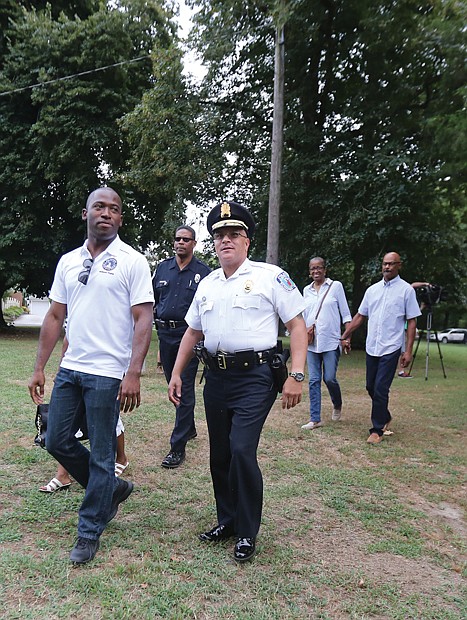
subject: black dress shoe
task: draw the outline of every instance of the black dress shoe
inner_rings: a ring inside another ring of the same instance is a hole
[[[75,564],[84,564],[90,561],[94,558],[97,551],[99,547],[99,539],[95,540],[87,539],[89,538],[78,537],[77,541],[74,547],[70,553],[70,561]]]
[[[188,441],[195,439],[197,436],[197,432],[198,431],[195,430],[191,431],[188,437]]]
[[[180,466],[184,462],[185,458],[185,452],[179,452],[171,450],[163,460],[161,464],[162,467],[171,469],[172,468],[176,468]]]
[[[235,544],[234,553],[234,557],[235,561],[240,562],[245,562],[249,560],[254,556],[256,551],[255,542],[255,538],[250,538],[239,538]]]
[[[212,542],[219,542],[225,540],[234,536],[234,530],[232,526],[226,525],[218,525],[208,531],[199,534],[199,539],[203,541]]]
[[[113,494],[111,508],[107,522],[108,523],[115,517],[118,511],[119,504],[126,500],[132,492],[134,488],[133,482],[124,480],[118,478],[118,485]]]

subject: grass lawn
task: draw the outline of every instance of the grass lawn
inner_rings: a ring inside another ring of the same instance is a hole
[[[217,523],[208,464],[208,444],[200,386],[197,407],[198,438],[188,443],[186,463],[176,471],[164,470],[159,464],[167,452],[175,413],[167,399],[165,378],[155,373],[157,341],[150,350],[143,382],[143,405],[124,417],[126,443],[130,466],[123,476],[134,481],[137,488],[101,537],[101,547],[93,563],[73,568],[67,557],[76,537],[77,513],[84,492],[75,481],[68,490],[46,495],[37,490],[55,474],[55,463],[45,451],[33,446],[35,409],[26,387],[34,363],[38,330],[25,327],[0,336],[0,382],[2,409],[0,420],[0,588],[3,619],[195,619],[199,620],[370,619],[459,619],[467,617],[465,581],[466,537],[466,475],[467,345],[441,345],[447,376],[443,377],[436,347],[430,346],[428,381],[425,380],[425,343],[421,344],[410,380],[395,378],[391,392],[392,434],[377,446],[367,445],[370,403],[365,390],[364,353],[355,351],[341,359],[339,374],[344,400],[343,417],[339,423],[330,423],[331,403],[323,390],[324,427],[310,432],[299,427],[308,420],[308,397],[295,409],[283,413],[278,402],[274,405],[263,432],[259,454],[265,482],[265,502],[257,556],[248,565],[238,565],[232,560],[233,541],[213,546],[198,541],[197,534]],[[48,367],[47,397],[58,362],[59,345]]]

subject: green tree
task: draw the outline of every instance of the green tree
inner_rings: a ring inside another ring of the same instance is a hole
[[[145,214],[157,212],[161,220],[167,204],[160,206],[144,191],[128,187],[125,181],[129,149],[117,122],[140,102],[143,92],[151,86],[153,76],[151,54],[172,45],[174,27],[169,20],[170,15],[157,1],[133,0],[98,4],[98,11],[72,18],[61,12],[55,20],[49,9],[22,11],[6,33],[9,43],[0,65],[0,291],[19,286],[32,293],[43,294],[49,290],[58,255],[82,243],[85,233],[79,216],[88,192],[103,183],[113,185],[122,195],[126,206],[124,236],[131,242],[137,241]],[[83,3],[65,4],[93,8],[95,3]],[[99,71],[107,65],[118,65]],[[43,86],[29,88],[39,82]]]
[[[399,250],[406,260],[406,279],[450,280],[461,288],[465,278],[465,238],[459,234],[456,214],[463,218],[466,209],[459,154],[450,153],[445,138],[459,130],[456,142],[465,145],[465,46],[463,40],[466,9],[460,2],[402,0],[398,2],[359,0],[298,0],[286,3],[288,11],[285,33],[286,67],[285,139],[280,261],[301,284],[305,283],[309,255],[325,255],[333,264],[333,275],[342,279],[351,294],[354,311],[367,285],[379,276],[381,255],[389,249]],[[192,40],[209,68],[200,96],[204,104],[202,141],[213,146],[205,160],[205,175],[198,189],[208,199],[218,189],[248,201],[260,222],[255,253],[264,255],[272,109],[273,18],[276,2],[193,0],[190,4],[198,9]]]

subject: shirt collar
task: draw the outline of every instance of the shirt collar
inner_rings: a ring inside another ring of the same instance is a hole
[[[237,269],[228,279],[230,280],[236,278],[245,273],[251,272],[252,268],[250,261],[247,256],[243,262]],[[224,280],[228,280],[227,279],[221,266],[219,270],[219,277]]]
[[[169,269],[178,269],[179,271],[183,271],[194,270],[194,266],[196,261],[195,257],[193,254],[192,258],[188,264],[182,269],[181,270],[174,255],[172,258],[172,262],[169,267]]]
[[[396,276],[396,277],[388,281],[384,280],[384,278],[382,279],[383,283],[383,286],[389,286],[393,284],[394,284],[401,279],[399,275]]]
[[[115,255],[122,242],[121,241],[118,235],[116,237],[109,245],[101,254],[103,255],[107,253],[111,255]],[[84,243],[81,247],[80,253],[85,256],[91,256],[88,247],[88,239],[86,239]]]

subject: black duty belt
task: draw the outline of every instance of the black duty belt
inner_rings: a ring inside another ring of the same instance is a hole
[[[246,370],[254,366],[256,366],[271,362],[273,357],[276,352],[276,347],[267,350],[256,352],[252,350],[244,350],[233,353],[227,353],[220,351],[213,355],[206,351],[208,359],[207,362],[208,367],[214,370],[228,370],[232,369],[241,370]]]
[[[187,327],[187,323],[183,320],[169,320],[155,319],[155,321],[156,327],[160,327],[168,329],[175,329],[181,327]]]

